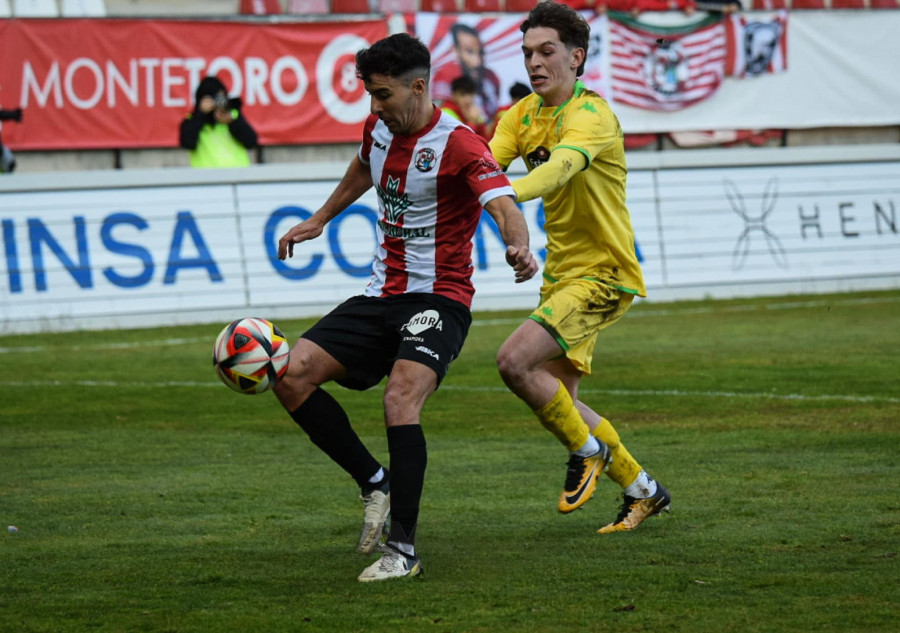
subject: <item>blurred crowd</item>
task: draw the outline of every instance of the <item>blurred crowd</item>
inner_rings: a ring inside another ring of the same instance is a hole
[[[559,0],[560,2],[578,10],[592,10],[598,13],[613,11],[628,13],[635,16],[645,12],[658,11],[681,11],[690,16],[698,10],[731,13],[741,10],[742,6],[738,0],[585,0]]]

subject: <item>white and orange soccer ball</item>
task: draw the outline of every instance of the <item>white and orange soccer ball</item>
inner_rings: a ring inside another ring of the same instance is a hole
[[[287,370],[289,361],[290,347],[282,332],[270,321],[260,318],[251,317],[236,320],[226,326],[217,337],[213,353],[213,362],[219,378],[232,390],[245,394],[256,394],[268,391]]]

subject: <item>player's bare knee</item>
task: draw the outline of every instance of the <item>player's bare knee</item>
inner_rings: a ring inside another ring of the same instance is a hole
[[[278,381],[273,388],[275,394],[287,410],[297,409],[321,383],[313,378],[311,370],[314,364],[311,355],[305,351],[303,346],[295,346],[292,350],[290,361],[286,372]]]
[[[507,383],[520,381],[526,370],[525,364],[519,356],[518,351],[515,346],[503,345],[498,352],[496,360],[498,370],[501,376]]]
[[[437,375],[422,366],[407,363],[397,362],[386,386],[383,397],[383,401],[386,425],[391,426],[418,423],[420,413],[427,399],[437,386]]]
[[[312,365],[312,357],[301,347],[295,346],[292,352],[290,362],[285,377],[291,383],[295,383],[302,380],[307,376]]]
[[[389,386],[385,390],[383,398],[383,402],[386,426],[391,426],[408,424],[413,420],[418,420],[418,408],[411,390],[405,389],[401,386]]]

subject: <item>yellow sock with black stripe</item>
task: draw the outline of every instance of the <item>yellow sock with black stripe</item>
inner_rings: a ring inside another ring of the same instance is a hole
[[[624,488],[633,483],[642,469],[638,463],[631,455],[621,442],[618,434],[606,418],[601,417],[601,421],[591,433],[594,437],[603,442],[610,448],[612,455],[612,461],[606,472],[607,477]]]
[[[549,403],[534,411],[543,426],[556,436],[563,445],[571,452],[579,450],[589,439],[590,431],[574,404],[570,395],[561,381],[557,380],[559,386],[557,391]]]

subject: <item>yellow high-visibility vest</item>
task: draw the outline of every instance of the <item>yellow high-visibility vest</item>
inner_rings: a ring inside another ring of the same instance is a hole
[[[242,167],[249,166],[251,163],[248,151],[230,132],[228,124],[216,123],[212,125],[204,125],[198,137],[197,147],[190,151],[190,162],[193,167],[207,168]],[[231,115],[236,119],[239,115],[238,111],[234,110]]]

